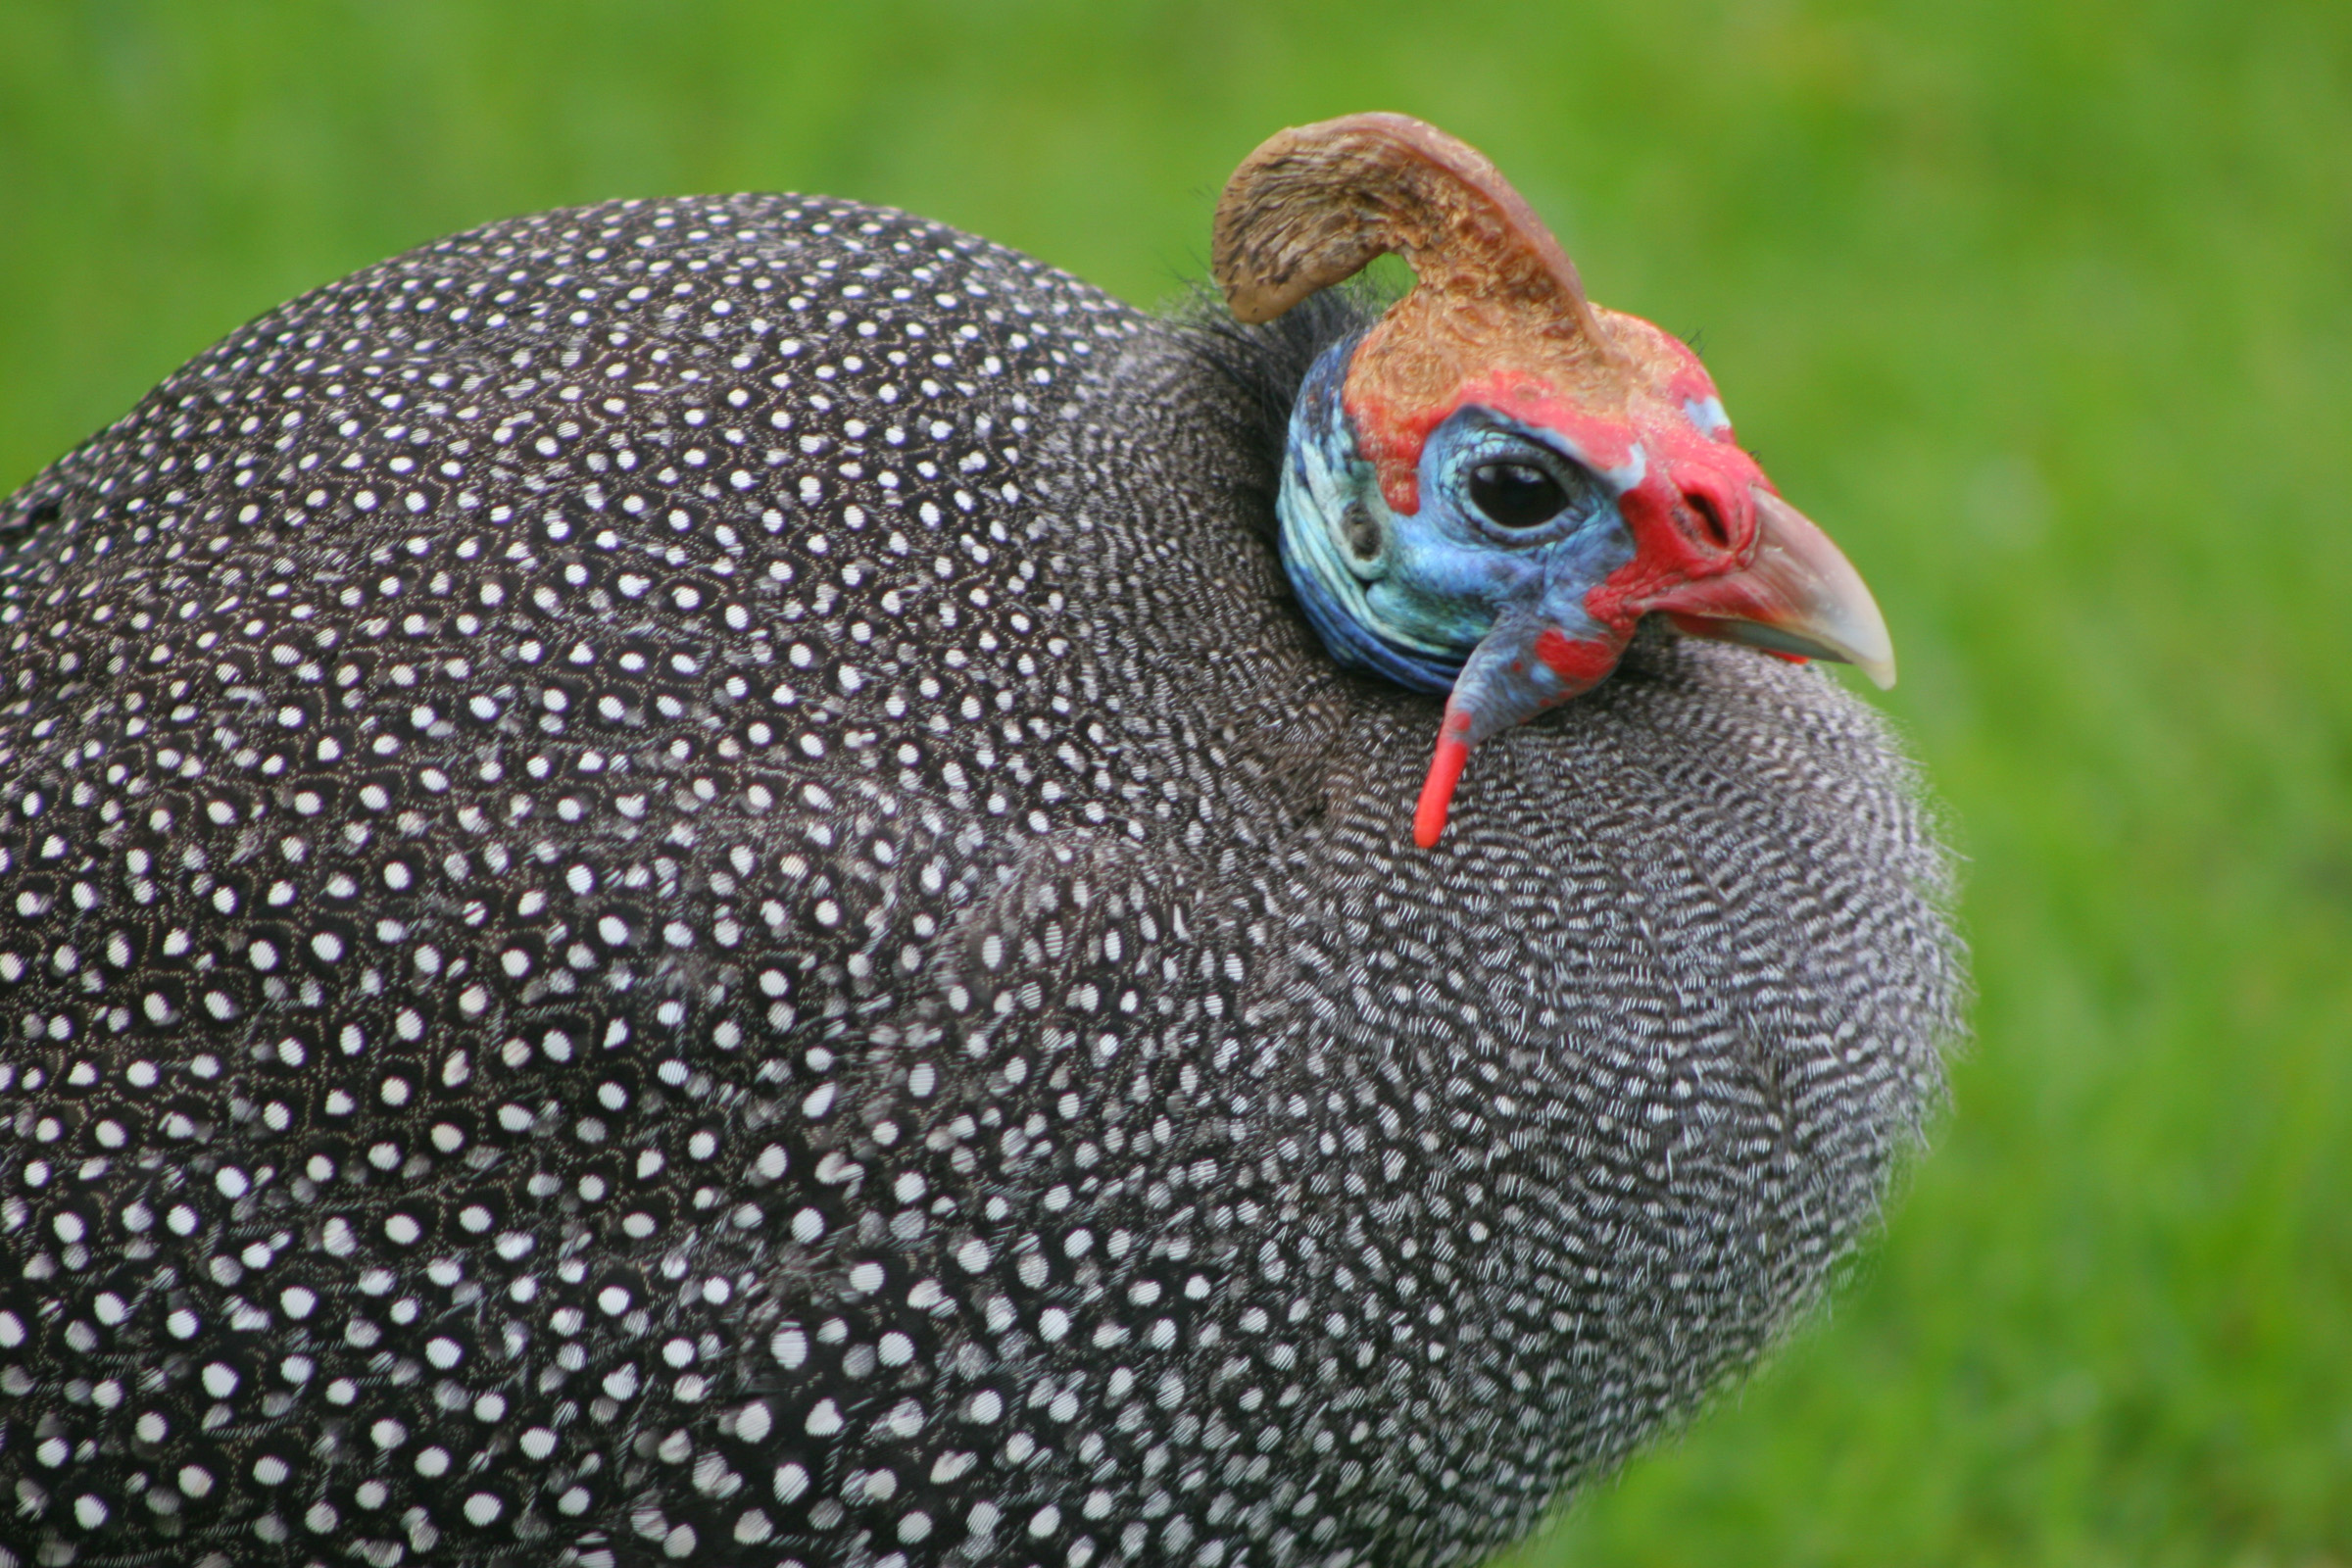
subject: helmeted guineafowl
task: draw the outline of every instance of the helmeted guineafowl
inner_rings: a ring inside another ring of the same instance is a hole
[[[5,503],[0,554],[0,1564],[1460,1564],[1510,1538],[1765,1348],[1858,1236],[1936,1087],[1962,982],[1943,855],[1887,731],[1821,673],[1724,638],[1883,664],[1886,639],[1858,578],[1740,451],[1696,359],[1650,325],[1589,306],[1551,237],[1476,153],[1409,120],[1370,115],[1279,135],[1242,168],[1220,213],[1215,260],[1238,316],[1146,317],[1040,264],[923,220],[837,200],[769,196],[616,203],[490,224],[320,288],[233,334]],[[1322,288],[1396,248],[1422,281],[1385,319]]]

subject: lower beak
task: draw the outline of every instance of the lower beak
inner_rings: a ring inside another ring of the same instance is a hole
[[[1741,570],[1687,582],[1649,605],[1686,634],[1742,644],[1800,658],[1819,658],[1852,663],[1883,690],[1895,684],[1894,659],[1886,623],[1869,590],[1845,557],[1815,524],[1777,496],[1759,488],[1752,492],[1757,515],[1757,540],[1753,562]]]

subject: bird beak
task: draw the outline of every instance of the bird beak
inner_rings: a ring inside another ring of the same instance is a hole
[[[1850,563],[1815,524],[1774,494],[1755,486],[1756,537],[1752,558],[1745,567],[1681,582],[1643,605],[1643,612],[1665,614],[1684,634],[1749,645],[1792,658],[1820,658],[1853,663],[1883,689],[1895,683],[1891,642],[1875,600]],[[1425,850],[1438,843],[1470,750],[1484,740],[1593,687],[1612,670],[1623,648],[1622,637],[1569,639],[1559,627],[1575,618],[1565,584],[1546,584],[1524,605],[1507,607],[1465,663],[1446,702],[1436,751],[1416,808],[1414,841]]]
[[[1738,643],[1799,658],[1819,658],[1852,663],[1883,690],[1895,684],[1894,657],[1885,621],[1870,592],[1846,558],[1819,527],[1777,496],[1759,487],[1752,489],[1757,520],[1756,548],[1750,564],[1737,571],[1687,581],[1651,602],[1649,612],[1664,613],[1685,634]]]

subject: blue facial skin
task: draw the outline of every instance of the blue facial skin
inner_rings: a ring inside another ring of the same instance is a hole
[[[1361,458],[1341,401],[1348,363],[1361,337],[1349,337],[1328,349],[1309,372],[1294,408],[1278,507],[1282,563],[1311,624],[1339,662],[1431,694],[1450,692],[1467,660],[1507,610],[1533,616],[1575,639],[1604,634],[1583,608],[1585,594],[1635,555],[1611,487],[1549,435],[1474,406],[1458,409],[1430,433],[1419,463],[1419,512],[1401,517],[1387,507],[1372,465]],[[1557,481],[1567,503],[1556,514],[1532,526],[1507,527],[1487,515],[1471,498],[1472,474],[1496,463],[1538,468]]]

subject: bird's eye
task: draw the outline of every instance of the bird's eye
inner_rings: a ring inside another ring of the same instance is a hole
[[[1516,529],[1532,528],[1551,520],[1564,509],[1569,498],[1560,483],[1545,470],[1530,465],[1503,462],[1481,465],[1470,473],[1469,499],[1487,517],[1501,527]]]

